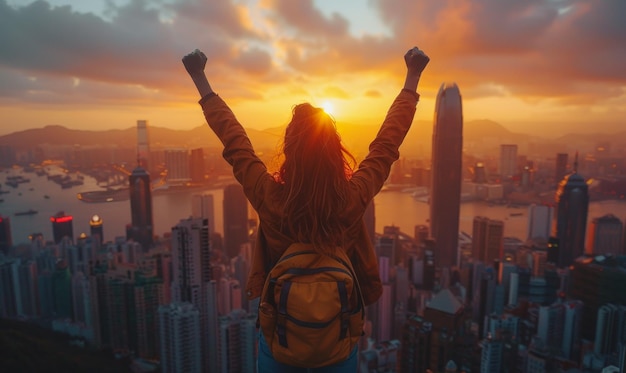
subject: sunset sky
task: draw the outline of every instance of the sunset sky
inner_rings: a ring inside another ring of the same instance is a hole
[[[297,0],[0,0],[0,135],[56,123],[74,129],[96,130],[134,127],[138,119],[148,119],[150,126],[189,129],[205,123],[197,103],[199,96],[180,62],[183,55],[198,47],[208,55],[207,75],[214,89],[225,99],[245,126],[260,129],[287,124],[292,105],[306,101],[318,106],[328,106],[339,123],[378,124],[403,83],[405,68],[402,55],[415,45],[432,57],[418,88],[422,98],[415,118],[432,120],[435,96],[441,82],[456,81],[462,93],[465,120],[492,119],[519,133],[542,124],[570,123],[595,131],[613,132],[626,122],[626,0]]]

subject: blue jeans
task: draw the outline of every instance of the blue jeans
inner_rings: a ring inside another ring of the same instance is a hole
[[[348,359],[333,365],[317,368],[302,368],[286,365],[279,362],[274,359],[262,333],[259,333],[259,343],[257,367],[257,373],[344,373],[357,372],[358,358],[358,346],[355,346]]]

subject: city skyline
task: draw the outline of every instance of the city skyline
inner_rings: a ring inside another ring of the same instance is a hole
[[[262,129],[286,124],[292,105],[304,101],[327,108],[341,123],[374,124],[382,118],[390,101],[400,88],[404,68],[401,55],[414,44],[427,52],[432,60],[420,83],[421,102],[416,119],[431,119],[437,89],[441,81],[454,81],[464,88],[466,120],[489,118],[515,129],[544,126],[545,131],[556,131],[557,121],[588,130],[615,131],[623,120],[626,101],[626,74],[617,62],[624,59],[625,26],[618,15],[625,13],[626,4],[616,0],[591,2],[547,0],[519,3],[488,0],[451,2],[354,1],[337,3],[319,0],[300,1],[297,6],[285,0],[225,0],[214,2],[168,0],[163,2],[85,1],[75,4],[68,0],[1,0],[0,15],[12,21],[0,25],[4,48],[0,52],[1,111],[0,134],[51,124],[87,129],[127,128],[139,118],[150,118],[151,126],[188,129],[203,124],[195,92],[186,78],[180,59],[196,47],[209,51],[208,74],[217,92],[230,102],[242,123],[253,128]]]

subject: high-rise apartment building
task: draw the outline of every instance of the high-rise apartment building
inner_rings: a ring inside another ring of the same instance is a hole
[[[146,252],[151,248],[153,241],[153,219],[150,176],[144,167],[136,167],[133,171],[129,178],[130,199],[131,209],[131,223],[127,233],[127,238],[132,239],[142,245],[144,252]]]
[[[243,187],[239,184],[230,184],[225,187],[223,193],[223,213],[224,235],[224,250],[226,255],[230,258],[236,257],[239,253],[243,243],[249,242],[248,227],[248,201],[243,191]]]
[[[473,221],[472,250],[472,256],[475,260],[479,260],[485,263],[491,263],[497,259],[503,259],[504,239],[504,222],[499,220],[493,220],[486,217],[476,216]]]
[[[499,160],[498,171],[502,179],[506,179],[511,177],[517,174],[517,156],[518,148],[516,144],[500,144],[500,153]]]
[[[402,339],[402,350],[401,354],[402,358],[400,362],[401,372],[425,372],[429,368],[431,345],[432,323],[420,316],[415,314],[408,318],[404,325]]]
[[[210,334],[209,304],[214,300],[209,300],[211,285],[210,287],[211,275],[209,232],[207,219],[199,218],[191,218],[180,221],[172,230],[171,238],[172,250],[172,297],[175,302],[187,302],[193,304],[199,313],[201,337],[202,365],[207,370],[210,363],[209,338],[215,338],[215,334]]]
[[[219,366],[217,372],[221,373],[240,372],[254,372],[256,357],[255,347],[258,334],[256,330],[256,316],[247,313],[241,309],[231,311],[229,314],[219,317],[219,328],[218,355]]]
[[[201,194],[194,194],[192,197],[192,217],[197,218],[202,218],[208,220],[209,236],[215,233],[215,219],[214,198],[213,194],[207,193]]]
[[[9,255],[8,254],[13,244],[12,239],[10,219],[11,218],[0,215],[0,252],[5,255]]]
[[[449,267],[457,265],[458,238],[460,206],[462,161],[463,131],[463,121],[461,95],[456,83],[448,84],[443,83],[440,88],[436,100],[432,147],[432,182],[430,190],[430,232],[437,244],[437,250],[435,256],[435,263],[437,267]]]
[[[158,310],[159,320],[160,358],[160,365],[163,373],[176,373],[180,372],[199,373],[203,372],[202,365],[202,361],[200,315],[196,307],[190,303],[171,303],[171,304],[160,306]]]
[[[20,295],[21,289],[18,272],[19,264],[19,260],[14,259],[10,259],[5,261],[0,260],[0,317],[5,318],[15,318],[23,314],[22,299]]]
[[[445,370],[445,365],[449,360],[454,359],[457,353],[456,348],[458,344],[460,336],[463,335],[464,312],[464,308],[462,304],[452,293],[449,289],[443,289],[433,297],[424,310],[424,319],[432,324],[432,329],[430,363],[430,368],[434,371],[439,372]]]
[[[58,244],[62,241],[64,237],[68,237],[71,242],[75,241],[74,240],[73,235],[73,217],[70,215],[66,215],[62,210],[55,215],[49,218],[52,224],[52,227],[54,242]]]
[[[527,239],[530,240],[537,239],[548,240],[550,236],[553,222],[554,207],[547,205],[541,205],[531,204],[528,209]]]
[[[204,153],[202,148],[197,148],[191,150],[189,161],[190,176],[192,183],[203,183],[205,175],[205,168]]]
[[[583,303],[579,300],[571,300],[564,303],[563,329],[563,333],[561,351],[564,357],[573,361],[580,361],[580,344],[581,328]]]
[[[56,265],[55,271],[52,275],[53,305],[54,318],[73,318],[73,307],[72,296],[71,275],[67,262],[64,260],[60,260]]]
[[[590,340],[594,340],[597,318],[597,313],[601,306],[608,303],[626,305],[626,271],[623,270],[625,266],[623,257],[612,257],[596,256],[598,257],[579,258],[574,262],[570,270],[570,278],[571,282],[568,288],[568,297],[582,301],[583,305],[581,332],[583,338]]]
[[[556,263],[558,267],[565,267],[570,265],[580,256],[584,254],[585,238],[589,201],[588,186],[583,177],[577,173],[577,162],[576,160],[573,173],[565,177],[559,185],[556,194],[557,209],[556,236],[559,245],[558,258]]]
[[[183,148],[171,148],[165,150],[165,166],[167,170],[167,180],[170,185],[178,185],[185,184],[191,181],[190,162],[189,153],[187,149]]]
[[[20,287],[20,293],[23,315],[31,317],[35,317],[39,316],[39,308],[38,295],[37,280],[38,278],[36,262],[29,260],[23,260],[19,266],[18,271]]]
[[[625,254],[623,251],[622,238],[624,229],[622,221],[613,214],[608,214],[601,217],[594,218],[591,222],[587,239],[586,252],[590,255],[621,255]]]
[[[483,184],[487,182],[487,177],[486,170],[485,166],[483,162],[476,162],[473,168],[473,174],[472,181],[475,183],[479,184]]]

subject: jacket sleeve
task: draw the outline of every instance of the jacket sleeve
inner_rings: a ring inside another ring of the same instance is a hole
[[[383,123],[376,137],[370,145],[368,156],[360,163],[351,180],[353,187],[357,189],[357,194],[364,209],[381,189],[389,174],[391,166],[399,157],[399,147],[402,143],[412,123],[419,95],[409,90],[402,90],[391,106]],[[368,293],[363,295],[366,306],[373,303],[382,295],[382,283],[379,275],[378,262],[374,248],[368,243],[370,238],[366,235],[365,224],[361,221],[358,232],[361,236],[360,242],[366,242],[365,248],[362,244],[354,248],[350,254],[353,261],[354,268],[362,287],[368,289]]]
[[[412,91],[403,89],[393,102],[377,135],[370,145],[368,155],[360,164],[350,180],[359,191],[362,201],[366,205],[379,192],[390,173],[391,166],[399,157],[399,148],[412,124],[419,95]]]
[[[205,96],[199,101],[206,120],[210,127],[218,137],[224,146],[223,157],[233,167],[233,173],[238,182],[243,186],[244,192],[254,208],[257,209],[263,201],[263,178],[271,178],[264,163],[258,158],[244,129],[226,103],[217,95],[213,93]]]

